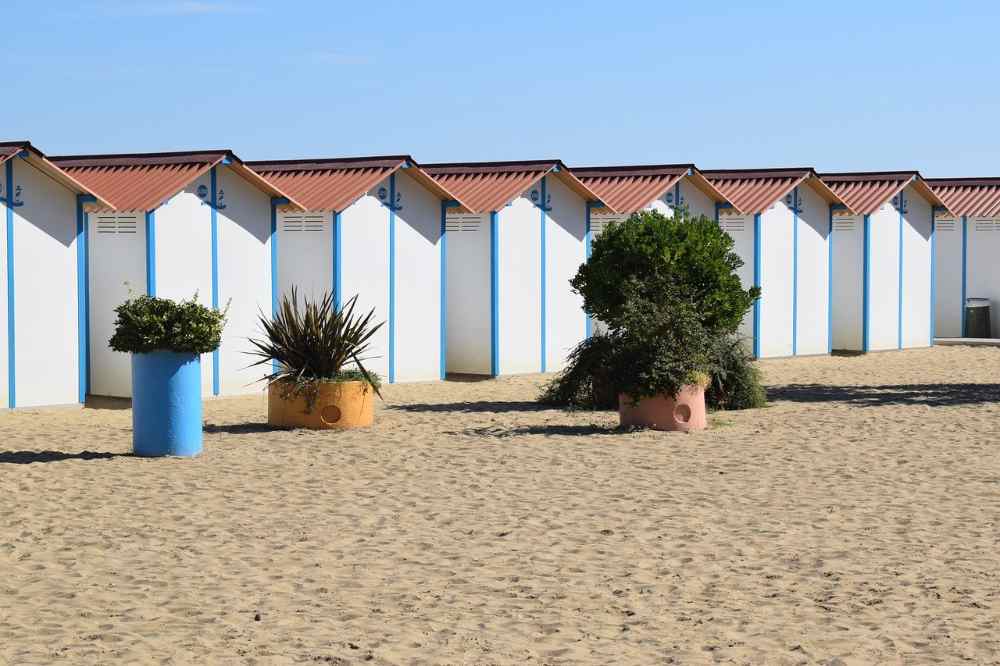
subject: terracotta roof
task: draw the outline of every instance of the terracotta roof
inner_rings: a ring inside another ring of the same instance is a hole
[[[712,200],[719,202],[727,201],[720,191],[709,183],[693,164],[673,165],[606,166],[600,167],[575,167],[571,170],[582,182],[599,196],[601,201],[615,208],[618,212],[630,214],[643,209],[676,185],[681,180],[686,177]]]
[[[392,156],[262,161],[251,161],[246,164],[269,180],[290,193],[310,211],[342,211],[390,175],[401,169],[406,169],[406,173],[442,199],[458,201],[460,210],[465,212],[469,210],[461,199],[428,174],[409,155]]]
[[[97,207],[110,206],[109,202],[88,186],[58,166],[48,157],[28,141],[12,141],[10,142],[0,142],[0,164],[22,153],[27,162],[67,188],[75,193],[95,197]]]
[[[560,160],[540,160],[535,161],[500,162],[446,163],[424,165],[424,169],[436,180],[449,190],[456,193],[473,213],[484,213],[498,211],[543,177],[551,173],[587,201],[597,201],[601,198],[583,183]]]
[[[1000,178],[934,178],[925,180],[931,190],[943,201],[946,208],[953,214],[959,216],[994,217],[1000,216]]]
[[[113,204],[111,208],[122,211],[152,211],[193,182],[219,164],[227,165],[253,185],[272,196],[288,199],[290,207],[302,208],[295,199],[250,169],[229,150],[188,152],[62,156],[50,158],[59,166],[88,186],[99,192]]]
[[[813,168],[798,168],[729,170],[706,170],[701,172],[709,182],[721,192],[737,211],[743,214],[759,213],[764,211],[798,185],[808,182],[828,203],[847,204],[818,178]]]
[[[911,184],[934,205],[943,205],[943,203],[930,189],[917,171],[902,171],[900,172],[869,172],[820,174],[820,179],[844,201],[850,210],[858,214],[866,215],[873,213]]]

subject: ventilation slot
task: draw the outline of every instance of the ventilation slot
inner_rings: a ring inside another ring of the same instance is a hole
[[[974,220],[974,231],[982,233],[1000,230],[1000,225],[997,221],[991,220]]]
[[[747,221],[746,218],[736,217],[731,217],[729,218],[720,218],[719,226],[724,232],[731,233],[744,232],[746,229],[746,225]]]
[[[282,231],[287,232],[323,232],[325,227],[326,216],[321,214],[285,214],[282,218]]]
[[[953,219],[937,219],[935,222],[935,231],[940,232],[954,232],[957,228],[957,222]]]
[[[97,233],[102,234],[133,234],[137,233],[138,215],[97,215],[96,224]]]
[[[474,232],[479,231],[483,222],[483,217],[476,215],[450,215],[446,217],[446,232]]]
[[[848,218],[849,219],[837,219],[835,218],[833,222],[833,230],[836,232],[853,232],[856,228],[856,220]]]

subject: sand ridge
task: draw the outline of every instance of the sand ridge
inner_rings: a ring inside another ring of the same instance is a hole
[[[374,429],[349,433],[276,431],[266,428],[264,395],[206,401],[206,453],[197,460],[145,460],[129,457],[130,412],[119,408],[0,414],[0,663],[262,663],[488,664],[499,663],[1000,663],[1000,350],[996,349],[939,348],[873,355],[764,361],[773,406],[762,410],[712,415],[711,430],[693,435],[615,431],[615,414],[541,410],[533,401],[543,377],[387,386]]]

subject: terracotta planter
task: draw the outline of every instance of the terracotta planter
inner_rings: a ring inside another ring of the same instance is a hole
[[[619,405],[620,425],[625,426],[638,426],[667,431],[688,431],[701,430],[707,428],[707,419],[705,403],[705,388],[700,385],[685,385],[675,397],[663,395],[641,399],[634,404],[630,397],[623,394],[619,394]]]
[[[373,419],[374,390],[364,382],[357,381],[347,382],[325,382],[319,384],[317,399],[310,410],[305,396],[291,396],[287,399],[282,397],[283,387],[279,384],[268,386],[268,424],[276,426],[315,429],[345,429],[372,426]]]

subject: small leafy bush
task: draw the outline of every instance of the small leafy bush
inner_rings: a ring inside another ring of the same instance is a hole
[[[737,335],[729,335],[715,339],[710,350],[710,371],[711,381],[706,390],[706,403],[709,408],[721,410],[737,410],[758,408],[766,406],[766,392],[762,384],[761,374],[746,346],[745,342]]]
[[[604,334],[596,334],[582,341],[571,351],[566,368],[545,386],[539,400],[544,404],[555,407],[574,408],[593,410],[617,409],[618,403],[618,392],[615,388],[611,375],[614,347],[612,338]]]
[[[226,310],[218,311],[200,304],[194,299],[179,301],[144,295],[130,298],[116,308],[117,319],[115,325],[115,331],[108,344],[115,351],[131,353],[147,353],[157,351],[203,354],[216,350],[220,346],[222,332],[226,321]]]
[[[339,311],[334,307],[332,294],[326,293],[317,302],[305,297],[300,308],[297,289],[293,288],[289,294],[284,295],[279,310],[272,319],[263,315],[258,317],[266,338],[262,340],[249,340],[255,349],[248,353],[259,358],[253,365],[275,364],[276,369],[265,377],[269,386],[278,382],[284,398],[300,395],[305,397],[309,409],[315,404],[319,384],[323,382],[363,381],[381,397],[379,376],[364,367],[371,339],[384,323],[374,323],[374,309],[363,315],[355,313],[357,296],[352,297]]]

